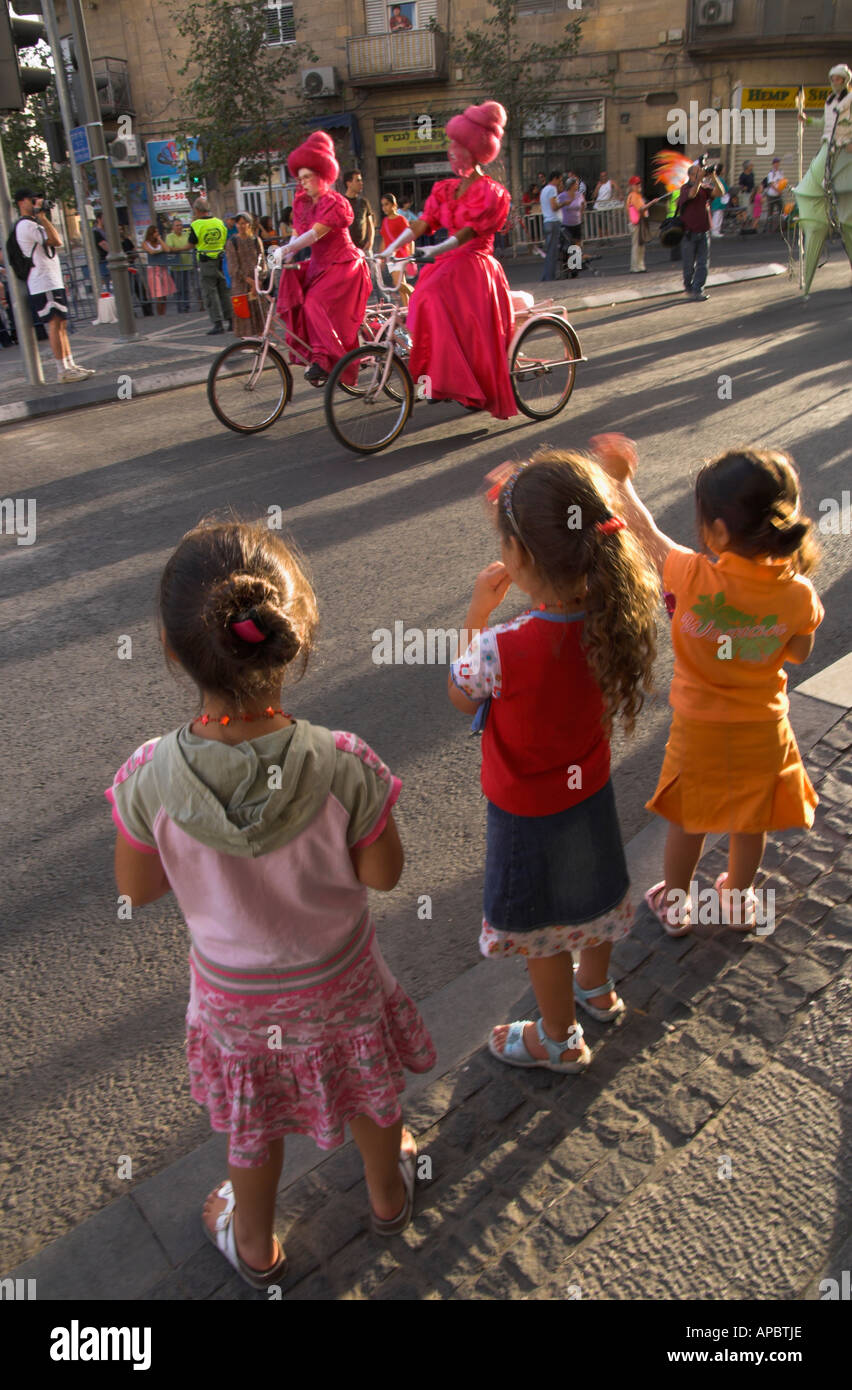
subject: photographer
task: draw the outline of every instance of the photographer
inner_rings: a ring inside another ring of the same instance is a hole
[[[684,226],[682,249],[684,288],[686,294],[695,301],[703,301],[710,297],[703,291],[709,267],[711,221],[710,204],[714,196],[723,197],[725,191],[709,161],[704,157],[690,167],[687,182],[680,192],[676,211]]]
[[[46,326],[52,352],[56,360],[58,381],[64,383],[84,380],[95,373],[74,363],[66,327],[68,309],[61,265],[56,253],[62,246],[61,238],[48,219],[49,206],[43,197],[26,188],[21,188],[13,195],[20,216],[13,231],[20,251],[31,263],[26,283],[35,323]]]

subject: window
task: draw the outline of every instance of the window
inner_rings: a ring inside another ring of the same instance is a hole
[[[270,46],[294,42],[296,37],[293,7],[292,3],[278,3],[274,0],[268,0],[266,12],[266,36],[265,43]]]
[[[535,13],[561,13],[567,10],[567,22],[572,18],[571,10],[577,11],[573,17],[578,18],[581,10],[589,10],[594,6],[595,0],[582,0],[582,4],[566,4],[566,0],[517,0],[517,10],[519,15]]]
[[[366,28],[367,34],[376,34],[394,32],[403,32],[428,27],[430,20],[437,20],[437,0],[397,0],[364,0]]]

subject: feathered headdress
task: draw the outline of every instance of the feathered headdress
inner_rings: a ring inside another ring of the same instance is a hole
[[[671,149],[666,149],[657,153],[654,157],[652,163],[655,181],[661,184],[671,193],[679,190],[687,180],[688,172],[693,161]]]

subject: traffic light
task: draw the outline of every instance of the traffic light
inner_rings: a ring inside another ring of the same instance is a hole
[[[25,108],[27,97],[31,94],[46,90],[53,82],[52,70],[42,67],[21,66],[18,61],[18,50],[30,48],[47,38],[45,25],[41,20],[20,18],[9,11],[5,0],[0,0],[0,111],[19,111]]]

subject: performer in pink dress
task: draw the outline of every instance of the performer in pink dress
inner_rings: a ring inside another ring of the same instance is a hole
[[[324,132],[315,132],[288,157],[288,170],[302,185],[294,200],[293,223],[295,235],[284,247],[270,254],[286,262],[303,247],[311,246],[310,259],[282,271],[277,302],[278,313],[290,329],[310,345],[312,361],[304,376],[315,386],[323,385],[333,365],[357,343],[370,289],[370,277],[364,257],[352,241],[348,229],[354,217],[351,203],[331,187],[340,173],[331,138]]]
[[[435,184],[421,216],[380,254],[389,259],[403,243],[443,227],[450,235],[442,244],[423,249],[424,256],[441,260],[422,269],[408,308],[408,325],[414,342],[409,367],[414,378],[426,377],[429,400],[455,400],[471,409],[485,409],[498,418],[509,418],[517,413],[506,360],[514,319],[509,286],[502,268],[492,255],[494,233],[502,229],[510,208],[510,192],[483,173],[480,166],[492,162],[499,154],[507,113],[499,103],[487,102],[452,118],[446,128],[449,138],[449,161],[458,177]]]

